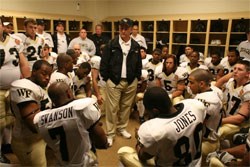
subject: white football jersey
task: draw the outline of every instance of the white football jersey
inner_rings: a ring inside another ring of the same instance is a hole
[[[86,93],[84,88],[89,81],[90,83],[90,78],[88,76],[83,78],[84,79],[79,79],[79,78],[76,74],[73,78],[73,82],[75,94],[82,93]]]
[[[99,71],[100,71],[100,67],[101,57],[99,56],[93,56],[93,58],[92,56],[90,60],[91,68],[98,70]],[[99,76],[97,77],[99,77],[98,86],[103,87],[107,86],[106,85],[106,83],[103,79],[103,78],[99,72]]]
[[[51,75],[49,83],[47,87],[49,87],[52,83],[57,82],[64,82],[70,87],[73,92],[74,92],[74,89],[73,78],[69,77],[72,75],[66,75],[57,71],[54,71]]]
[[[158,68],[162,69],[163,68],[163,64],[164,63],[160,62],[157,64],[153,64],[152,62],[148,62],[150,63],[147,63],[146,68],[148,72],[147,83],[148,87],[151,87],[156,86],[155,75],[155,69]]]
[[[221,65],[223,66],[224,71],[224,75],[229,74],[227,73],[233,72],[234,66],[235,65],[231,66],[228,61],[228,57],[224,57],[221,61]]]
[[[0,89],[9,89],[12,82],[18,79],[20,79],[21,75],[21,73],[19,65],[19,53],[23,52],[24,47],[23,46],[23,42],[11,35],[7,35],[5,40],[4,42],[0,41],[0,55],[1,59],[0,64],[1,62],[0,71],[0,77],[1,75],[0,84]]]
[[[41,111],[51,107],[51,103],[46,91],[38,85],[27,79],[22,79],[14,81],[11,85],[10,93],[11,103],[11,108],[16,118],[15,125],[13,131],[13,135],[17,138],[23,138],[28,139],[32,136],[36,136],[37,134],[32,133],[24,122],[22,117],[21,116],[18,106],[20,103],[27,102],[36,102],[40,107]]]
[[[85,98],[83,99],[75,100],[63,106],[57,108],[46,110],[37,114],[35,116],[33,121],[37,128],[39,132],[48,145],[53,151],[60,165],[65,166],[92,166],[90,157],[86,154],[91,150],[91,141],[89,135],[88,129],[92,126],[99,120],[101,115],[100,110],[97,103],[95,99],[89,98]]]
[[[206,108],[206,119],[203,132],[203,136],[204,138],[209,140],[216,141],[218,140],[218,135],[217,133],[221,123],[222,115],[222,102],[220,98],[217,93],[211,89],[212,90],[204,92],[196,95],[195,98],[196,99],[202,102]]]
[[[40,59],[41,50],[44,44],[44,40],[40,37],[37,34],[35,40],[33,40],[22,33],[18,33],[17,36],[21,38],[24,44],[24,52],[23,52],[27,59],[29,63],[30,69],[32,70],[33,65],[36,61]]]
[[[242,86],[235,88],[236,86],[235,80],[232,78],[230,78],[226,85],[226,88],[224,94],[224,102],[228,103],[227,104],[227,108],[226,113],[228,115],[233,115],[237,113],[242,103],[242,102],[249,101],[250,99],[250,82],[247,83]]]
[[[37,33],[38,36],[43,39],[45,44],[46,44],[51,48],[55,47],[54,46],[53,39],[52,41],[52,36],[48,33],[44,31],[43,32],[42,34]]]
[[[201,69],[208,70],[208,67],[204,65],[198,64],[199,65],[195,68],[191,69],[189,63],[188,62],[184,62],[180,64],[180,68],[181,67],[185,68],[188,73],[189,74],[195,70],[197,69]]]
[[[193,99],[188,99],[182,101],[176,105],[177,112],[171,115],[159,118],[155,118],[147,121],[143,123],[140,127],[138,131],[139,140],[141,144],[143,144],[146,152],[156,157],[155,162],[156,166],[192,166],[201,166],[201,153],[202,133],[203,123],[206,114],[204,105],[197,100]]]
[[[146,58],[142,59],[142,69],[147,69],[147,65],[153,57],[152,55],[148,54],[146,54]]]
[[[178,81],[185,80],[186,80],[188,76],[188,72],[186,71],[187,70],[181,67],[178,67],[175,72],[170,74],[170,75],[167,76],[165,72],[162,72],[162,69],[161,72],[158,72],[158,68],[157,67],[155,74],[156,72],[156,77],[160,79],[161,81],[162,88],[166,90],[169,94],[171,94],[176,90]]]
[[[211,73],[215,76],[217,75],[220,70],[223,70],[223,66],[219,63],[218,65],[214,65],[211,61],[212,59],[213,58],[209,57],[205,59],[204,64],[205,65],[206,65]]]

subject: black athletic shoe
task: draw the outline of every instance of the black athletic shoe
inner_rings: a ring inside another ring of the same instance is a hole
[[[233,137],[233,144],[238,145],[245,144],[246,142],[247,136],[248,138],[248,133],[236,133]]]
[[[6,156],[2,153],[0,153],[0,163],[5,163],[10,164],[10,160],[8,159],[6,158],[8,157],[4,157]]]

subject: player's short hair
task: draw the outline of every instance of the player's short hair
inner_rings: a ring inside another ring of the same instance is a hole
[[[66,54],[72,57],[76,56],[75,55],[75,50],[73,49],[67,49]]]
[[[161,49],[157,48],[155,48],[152,53],[153,54],[161,55],[162,52]]]
[[[144,50],[146,53],[147,49],[145,47],[141,46],[140,45],[140,50]]]
[[[91,70],[91,66],[88,62],[84,62],[80,64],[79,68],[83,69],[87,69]]]
[[[45,45],[44,43],[43,49],[50,49],[49,45],[46,43]]]
[[[61,69],[65,67],[65,64],[68,63],[69,59],[72,59],[71,56],[70,56],[65,53],[59,53],[59,54],[56,60],[57,66],[57,67]]]
[[[186,45],[185,48],[189,47],[190,48],[194,50],[194,47],[190,45]]]
[[[213,79],[213,77],[211,73],[207,70],[203,69],[196,69],[195,71],[191,72],[189,76],[193,76],[194,77],[196,81],[201,82],[199,81],[203,81],[208,85],[210,85],[210,83]]]
[[[217,51],[212,52],[210,55],[213,56],[211,55],[215,55],[220,58],[221,58],[221,53]]]
[[[151,87],[149,88],[148,88],[144,95],[143,99],[143,103],[145,107],[146,110],[158,109],[160,112],[160,114],[168,114],[172,106],[172,103],[168,95],[168,94],[163,88],[159,87]]]
[[[48,94],[52,102],[55,107],[58,107],[58,104],[60,104],[62,100],[65,100],[65,97],[67,93],[67,90],[71,90],[69,86],[70,85],[68,85],[64,82],[55,82],[51,84],[48,88]]]
[[[197,54],[200,59],[200,53],[199,52],[194,50],[192,53],[193,55],[193,53]]]
[[[239,50],[238,52],[237,48],[229,48],[229,52],[234,52],[235,53],[238,58],[240,55]]]
[[[97,27],[101,27],[101,29],[103,29],[103,25],[102,24],[98,24],[94,27],[96,28]]]
[[[40,69],[41,69],[42,65],[46,65],[47,66],[52,67],[51,64],[47,63],[49,62],[45,60],[37,60],[33,65],[32,67],[32,71],[36,71]]]
[[[24,25],[26,28],[28,24],[31,23],[35,25],[38,23],[32,18],[27,18],[26,20],[25,18]]]
[[[250,61],[246,60],[240,60],[236,63],[238,64],[241,64],[245,66],[247,72],[248,71],[249,73],[250,69]]]

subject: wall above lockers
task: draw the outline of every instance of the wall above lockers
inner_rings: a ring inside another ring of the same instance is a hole
[[[0,16],[1,14],[1,10],[8,11],[17,11],[22,12],[26,12],[47,13],[63,15],[74,15],[87,17],[94,21],[94,22],[98,22],[108,17],[121,16],[133,16],[162,15],[177,14],[181,14],[214,13],[223,13],[240,12],[244,12],[248,11],[250,16],[250,0],[184,0],[128,0],[124,1],[120,0],[0,0]],[[80,5],[79,9],[77,9],[78,2]]]

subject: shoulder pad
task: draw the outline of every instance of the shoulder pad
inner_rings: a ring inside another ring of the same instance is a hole
[[[82,98],[84,99],[79,99],[72,102],[75,110],[81,110],[87,107],[88,106],[93,104],[97,102],[97,100],[92,98]]]

